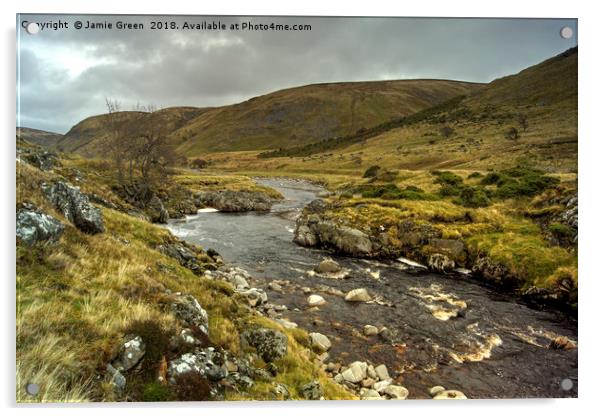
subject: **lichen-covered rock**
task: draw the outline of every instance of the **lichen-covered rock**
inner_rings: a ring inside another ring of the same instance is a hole
[[[316,199],[312,201],[305,207],[305,210],[309,213],[315,213],[317,214],[325,212],[328,207],[328,204],[322,199]]]
[[[441,273],[445,273],[450,271],[454,269],[455,265],[454,260],[449,259],[446,255],[437,253],[429,255],[428,261],[428,265],[429,269]]]
[[[246,302],[252,307],[255,307],[266,303],[268,299],[266,292],[262,289],[256,288],[249,288],[251,289],[241,290],[236,292],[245,298]]]
[[[434,252],[439,253],[444,255],[453,261],[461,261],[465,254],[465,246],[463,242],[459,240],[436,238],[432,238],[429,242],[430,249]]]
[[[265,328],[260,328],[256,329],[248,330],[241,334],[241,342],[255,348],[257,352],[265,362],[271,362],[285,356],[287,352],[288,340],[284,334],[276,330]]]
[[[56,166],[60,166],[60,162],[57,155],[51,152],[39,150],[40,151],[28,151],[22,152],[21,157],[23,159],[32,165],[38,168],[43,171],[47,171],[51,169]]]
[[[304,246],[322,246],[336,249],[338,252],[359,257],[372,257],[375,253],[375,246],[368,235],[357,229],[348,226],[340,225],[328,220],[322,220],[313,214],[308,217],[300,217],[297,222],[293,241],[298,244]]]
[[[29,204],[25,204],[17,211],[16,220],[16,233],[17,239],[27,245],[31,245],[44,241],[54,242],[58,241],[64,231],[64,227],[61,222],[49,215],[41,211]]]
[[[206,334],[208,334],[208,315],[205,309],[203,309],[198,300],[191,295],[178,295],[171,306],[172,310],[177,317],[188,325],[196,327]]]
[[[141,337],[135,335],[131,335],[125,338],[128,340],[124,342],[116,359],[112,363],[113,367],[122,372],[129,370],[138,364],[145,354],[146,350],[146,346]]]
[[[314,380],[314,381],[308,383],[302,386],[301,391],[303,397],[307,400],[320,400],[323,395],[323,391],[321,386],[319,382]]]
[[[61,181],[51,184],[43,183],[42,189],[47,199],[53,204],[55,208],[62,212],[64,216],[80,230],[87,233],[92,234],[100,233],[104,232],[104,225],[101,211],[90,203],[89,198],[76,187],[70,185]]]
[[[204,270],[203,264],[206,268],[209,265],[205,262],[213,263],[213,259],[206,255],[201,248],[192,244],[178,240],[177,241],[169,242],[158,246],[157,249],[164,254],[177,260],[179,264],[191,270],[197,274],[201,274]]]
[[[484,256],[477,259],[473,265],[472,270],[475,275],[479,276],[484,280],[500,286],[511,287],[515,286],[519,283],[519,279],[512,275],[506,266],[495,262],[488,257]]]
[[[201,192],[195,195],[195,201],[197,205],[212,207],[220,211],[227,212],[267,211],[271,209],[273,201],[269,196],[261,192],[236,191],[228,190],[223,190],[219,191],[211,191]]]
[[[178,376],[191,372],[196,373],[213,381],[218,381],[228,377],[228,370],[218,362],[224,359],[213,347],[195,350],[194,352],[184,354],[170,362],[167,373],[169,382],[175,385]]]
[[[249,273],[245,270],[241,268],[235,267],[230,267],[232,268],[210,271],[205,272],[205,276],[211,279],[220,280],[225,281],[231,284],[235,289],[240,290],[249,289],[250,287],[247,279],[251,279]]]

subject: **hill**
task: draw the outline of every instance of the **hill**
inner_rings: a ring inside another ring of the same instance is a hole
[[[360,173],[373,164],[392,169],[405,169],[474,168],[479,169],[502,168],[525,163],[550,171],[577,172],[577,67],[578,53],[576,47],[517,74],[498,79],[463,97],[457,97],[439,105],[342,138],[331,138],[317,143],[261,154],[263,158],[276,157],[272,162],[250,162],[259,170],[272,169],[274,165],[286,164],[289,169],[312,170],[335,168]],[[284,159],[278,156],[294,156]]]
[[[16,132],[17,138],[26,140],[27,142],[35,144],[42,146],[52,146],[64,136],[62,134],[45,131],[26,127],[17,127]]]
[[[326,138],[349,134],[363,128],[368,128],[393,119],[411,114],[439,103],[453,97],[479,88],[480,84],[438,80],[404,80],[400,81],[356,82],[311,85],[279,91],[251,99],[242,103],[217,109],[202,115],[173,134],[174,138],[181,140],[180,150],[191,157],[203,152],[247,150],[257,150],[291,146],[316,142]]]
[[[170,107],[150,113],[138,111],[125,111],[117,113],[117,121],[128,126],[129,133],[134,135],[142,131],[148,124],[153,123],[160,127],[161,131],[167,134],[176,130],[194,118],[212,109],[209,108],[183,107]],[[86,156],[95,156],[101,154],[100,144],[107,135],[107,114],[88,117],[74,126],[54,145],[55,149],[68,152],[76,152]]]
[[[158,116],[163,132],[171,137],[181,153],[192,156],[214,151],[260,150],[278,147],[288,147],[302,143],[311,143],[333,136],[349,134],[363,128],[368,128],[402,116],[408,115],[442,102],[452,97],[479,89],[481,84],[439,80],[405,80],[397,81],[355,82],[311,85],[283,90],[254,98],[239,104],[215,108],[173,107],[162,110],[145,119],[143,123],[155,122]],[[98,144],[106,134],[106,115],[99,115],[85,119],[74,126],[57,145],[56,149],[91,156],[101,153]],[[121,112],[118,117],[125,123],[137,122],[130,134],[136,134],[136,125],[140,127],[140,111]]]

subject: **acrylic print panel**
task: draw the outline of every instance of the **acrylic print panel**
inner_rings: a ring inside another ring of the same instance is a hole
[[[17,15],[17,308],[17,402],[267,400],[448,399],[577,397],[577,378],[577,21],[573,19],[491,19],[81,15],[24,15]]]

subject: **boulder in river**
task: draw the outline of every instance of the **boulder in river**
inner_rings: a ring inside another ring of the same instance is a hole
[[[569,339],[568,337],[564,336],[559,336],[555,338],[554,338],[550,344],[550,348],[552,349],[563,350],[569,350],[577,348],[576,344]]]
[[[266,328],[258,328],[245,331],[241,335],[241,342],[255,348],[264,361],[268,363],[283,357],[287,352],[288,342],[286,336],[279,331]]]
[[[208,191],[201,192],[195,195],[196,205],[212,207],[220,211],[227,212],[267,211],[269,211],[274,201],[266,194],[261,192],[237,191],[228,190]]]
[[[327,303],[326,302],[326,301],[322,296],[314,294],[310,295],[307,299],[308,304],[310,307],[321,306]]]
[[[455,262],[447,257],[446,255],[438,253],[434,253],[429,256],[428,261],[428,265],[431,270],[441,273],[445,273],[453,270],[455,266]]]
[[[379,333],[379,329],[375,326],[371,325],[365,325],[363,328],[363,332],[365,336],[373,336],[378,334]]]
[[[365,288],[357,288],[359,289],[354,289],[348,292],[345,296],[345,300],[349,302],[367,302],[372,300],[372,299],[368,292]]]
[[[32,245],[41,242],[49,241],[54,242],[58,241],[64,231],[64,227],[62,223],[53,217],[39,210],[32,205],[28,204],[23,204],[22,208],[17,211],[16,220],[16,233],[17,239],[27,245]]]
[[[333,260],[329,258],[325,258],[315,269],[315,271],[319,273],[336,273],[340,271],[341,271],[341,267],[338,263]]]
[[[93,234],[104,232],[104,225],[101,211],[90,203],[89,198],[76,187],[70,185],[61,181],[51,184],[43,183],[42,189],[46,197],[54,206],[58,210],[62,212],[64,216],[80,230],[86,233]]]

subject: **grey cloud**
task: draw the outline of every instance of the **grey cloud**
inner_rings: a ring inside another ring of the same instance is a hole
[[[484,82],[518,71],[576,45],[576,39],[564,40],[559,35],[560,27],[567,25],[576,29],[576,20],[494,19],[439,19],[272,17],[218,17],[82,16],[47,16],[23,15],[22,19],[33,21],[69,21],[71,28],[76,20],[145,22],[146,29],[142,31],[123,31],[46,30],[35,36],[28,35],[21,29],[19,81],[20,93],[21,125],[64,132],[81,119],[104,111],[104,96],[114,97],[128,107],[136,103],[153,103],[163,107],[179,105],[210,106],[230,104],[279,89],[312,83],[407,78],[442,78]],[[151,20],[174,20],[180,25],[185,21],[219,20],[228,24],[242,21],[311,24],[313,30],[306,32],[228,32],[149,30]],[[88,68],[77,74],[71,73],[83,62],[91,62]]]

